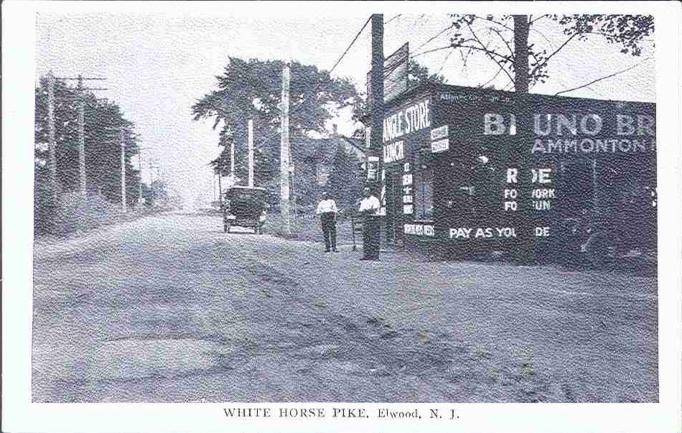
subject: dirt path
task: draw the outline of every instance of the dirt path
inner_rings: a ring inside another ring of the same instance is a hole
[[[218,219],[209,216],[163,215],[108,228],[78,239],[36,247],[35,258],[33,390],[35,401],[451,401],[463,402],[526,401],[657,401],[656,279],[595,272],[567,272],[555,267],[517,267],[500,264],[456,263],[419,263],[397,254],[385,255],[379,263],[360,262],[348,246],[337,254],[324,254],[320,245],[245,234],[223,235]]]

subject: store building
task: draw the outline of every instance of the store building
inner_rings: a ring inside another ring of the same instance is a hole
[[[625,248],[656,247],[656,189],[655,104],[524,94],[437,84],[425,84],[411,89],[385,104],[381,166],[384,239],[388,244],[409,248],[436,247],[458,253],[485,250],[498,250],[562,248],[571,229],[571,221],[589,218],[589,234],[603,233],[609,244]]]

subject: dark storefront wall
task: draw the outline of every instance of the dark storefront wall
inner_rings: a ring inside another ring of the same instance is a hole
[[[585,211],[608,224],[620,224],[624,236],[629,219],[655,239],[655,208],[629,193],[628,189],[648,187],[655,194],[655,152],[651,148],[654,138],[648,134],[650,120],[655,118],[654,104],[628,103],[512,94],[444,86],[448,89],[418,94],[389,112],[388,116],[427,98],[429,102],[430,126],[385,143],[403,142],[404,152],[402,159],[384,163],[387,210],[386,238],[408,246],[438,240],[452,248],[466,251],[523,248],[540,250],[562,241],[560,236],[564,219],[580,217]],[[420,178],[427,177],[433,175],[433,215],[422,218],[418,211]],[[448,129],[447,149],[432,153],[431,131],[446,125]],[[616,126],[619,113],[633,120],[632,126],[621,120],[621,133],[633,131],[634,135],[619,135]],[[601,130],[595,134],[596,126],[594,115],[601,119]],[[411,214],[402,212],[401,206],[414,206]],[[551,117],[540,118],[535,126],[535,114]],[[519,169],[515,176],[510,175],[508,169]],[[403,197],[395,197],[398,190]]]

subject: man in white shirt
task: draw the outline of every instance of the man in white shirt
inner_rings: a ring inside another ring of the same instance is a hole
[[[336,215],[338,211],[336,205],[335,201],[328,196],[327,192],[322,192],[322,199],[319,203],[316,210],[316,214],[320,215],[323,234],[325,245],[325,252],[330,252],[330,247],[332,252],[337,252],[336,243]]]
[[[370,188],[366,187],[363,190],[363,198],[360,203],[359,211],[363,217],[363,256],[360,260],[379,260],[380,238],[380,229],[379,220],[377,215],[380,209],[380,203],[378,199],[371,194]]]

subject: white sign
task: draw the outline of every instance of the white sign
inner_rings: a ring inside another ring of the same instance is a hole
[[[432,153],[437,153],[447,151],[449,148],[449,141],[448,139],[445,139],[437,141],[431,143],[431,149]]]
[[[409,106],[385,118],[383,124],[383,140],[385,143],[401,137],[404,135],[412,133],[431,126],[431,120],[429,106],[430,101],[427,99],[423,101]]]
[[[434,229],[433,225],[411,224],[404,224],[404,233],[407,234],[423,236],[434,236]]]
[[[385,163],[390,163],[396,161],[402,160],[404,157],[404,146],[403,141],[398,141],[384,146],[383,151],[383,159]]]
[[[432,141],[439,140],[444,138],[448,138],[449,134],[448,125],[444,125],[444,126],[437,128],[431,130],[430,135]]]

